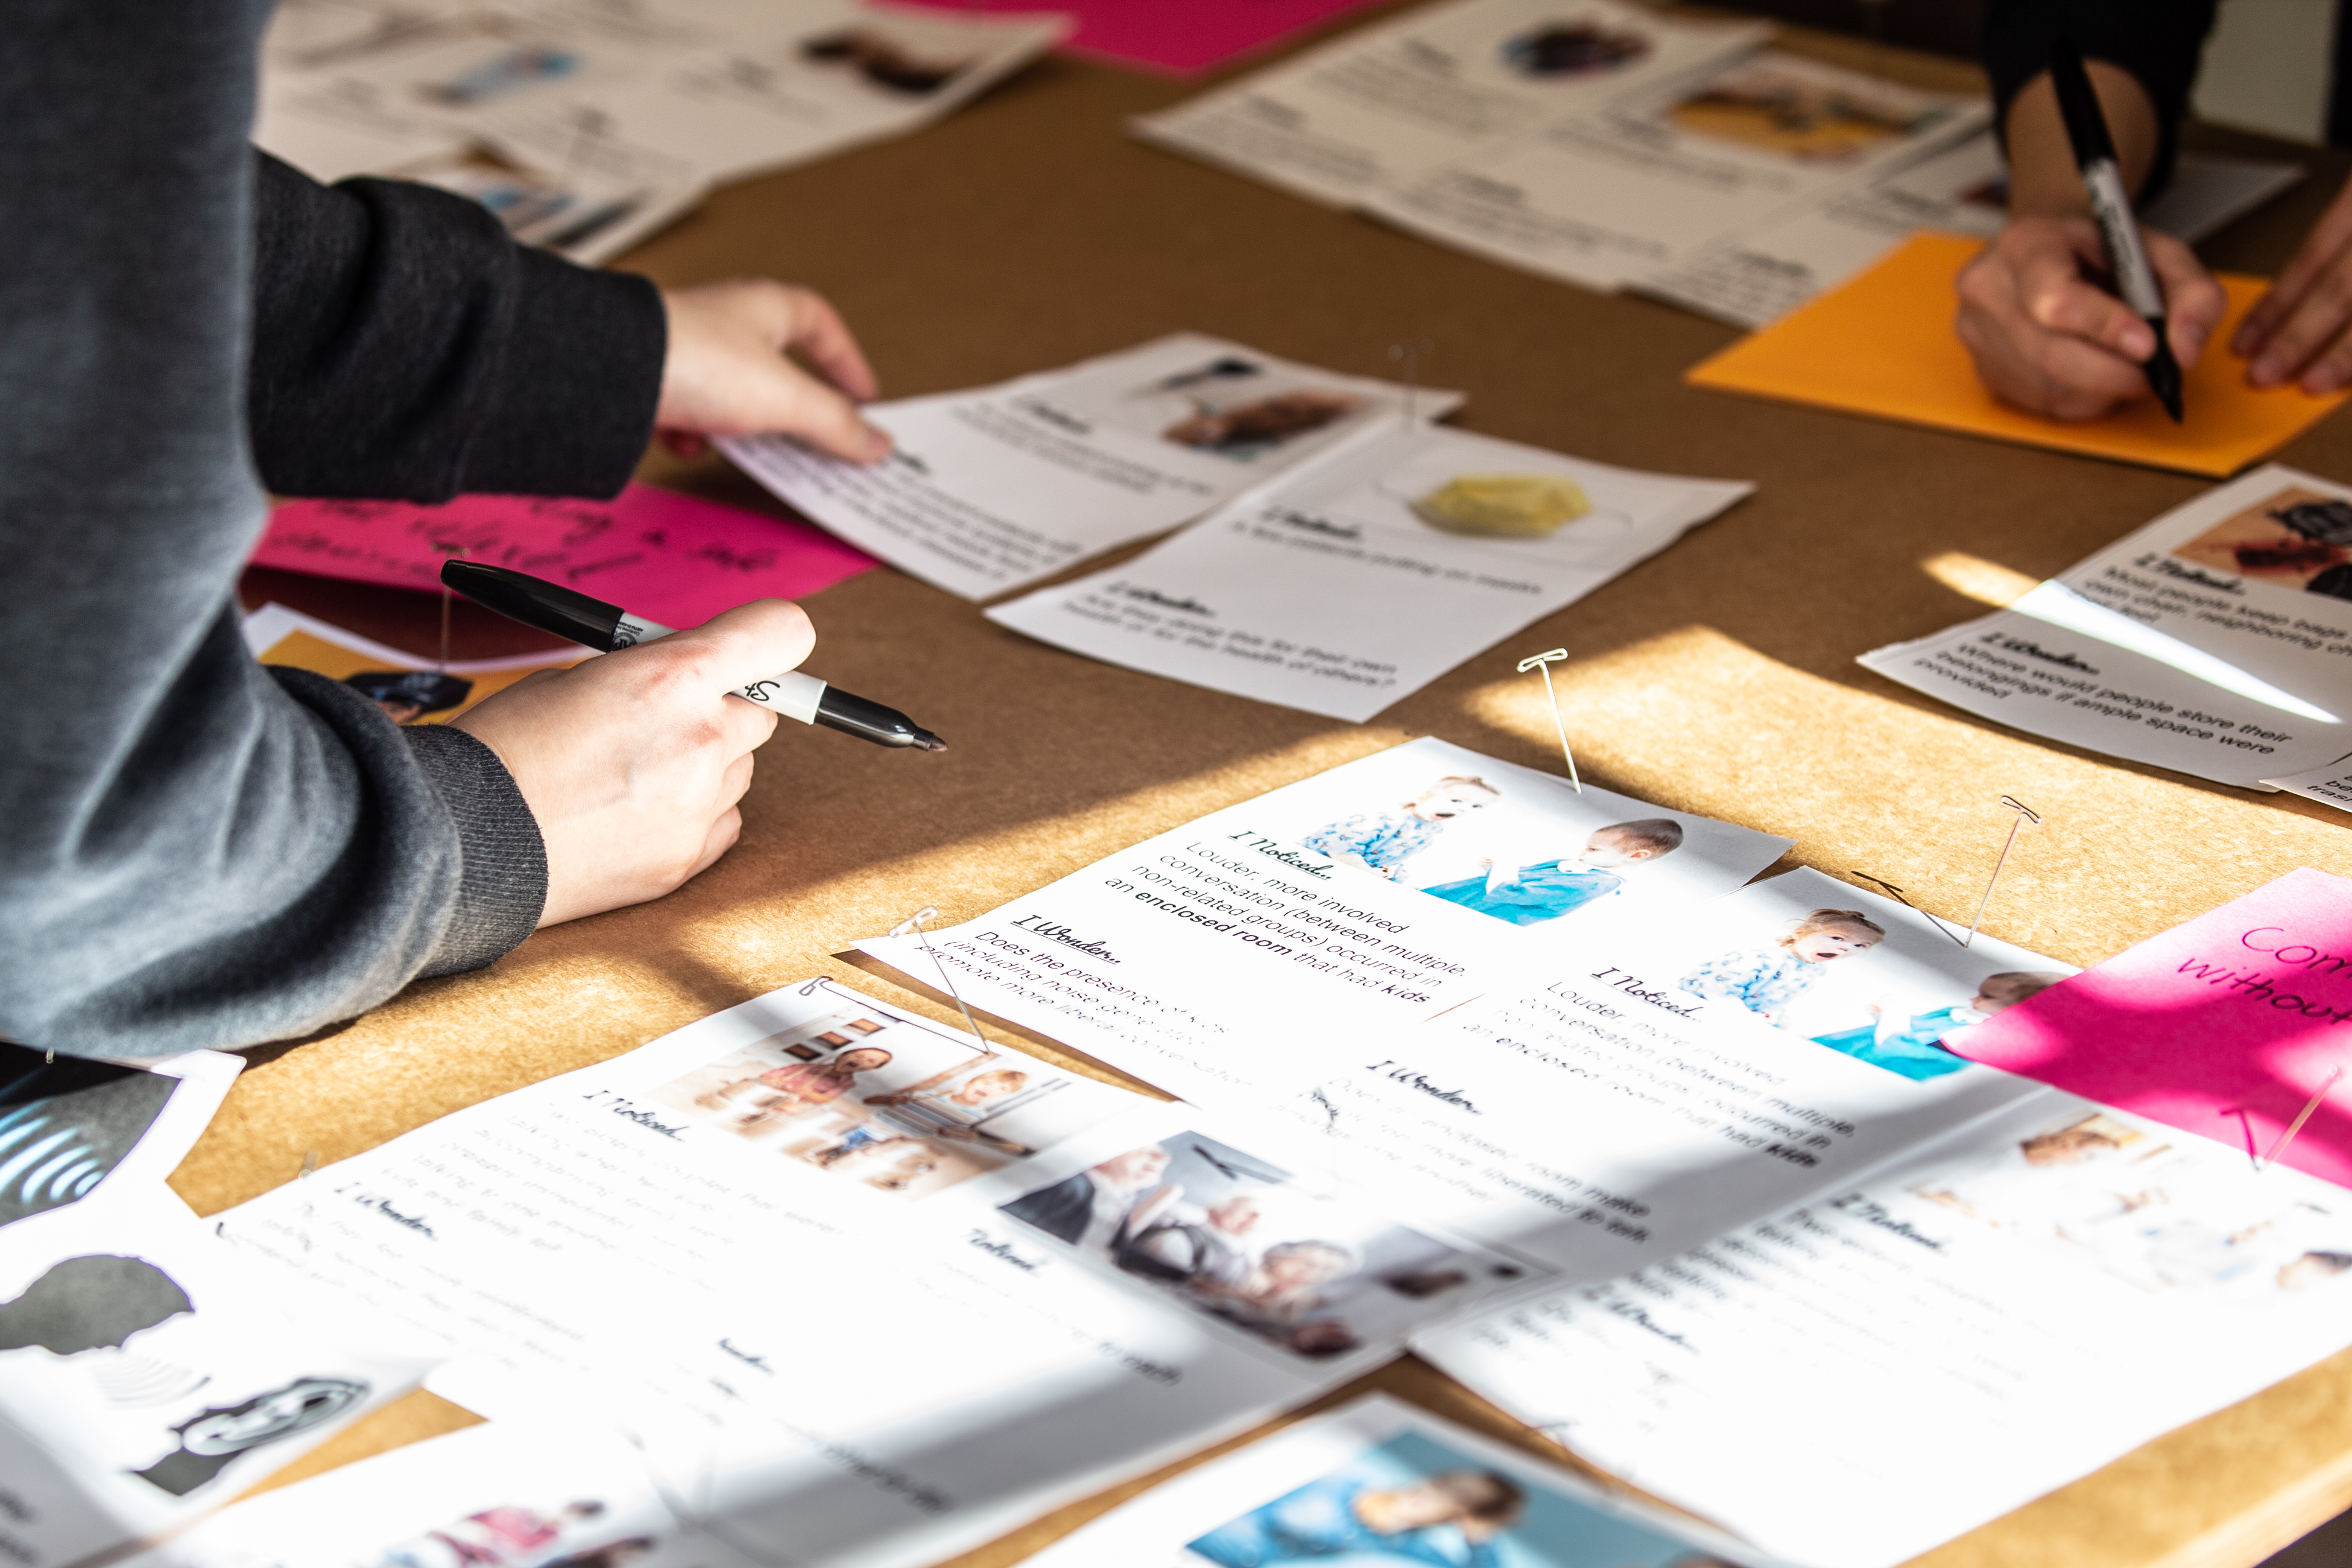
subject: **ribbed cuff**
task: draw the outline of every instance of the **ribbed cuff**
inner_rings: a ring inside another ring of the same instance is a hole
[[[457,898],[439,942],[418,977],[431,977],[486,967],[519,945],[533,931],[545,905],[548,874],[544,846],[536,820],[510,773],[494,752],[471,734],[444,724],[413,726],[403,731],[416,764],[442,799],[458,830],[463,868]]]
[[[667,350],[667,316],[659,292],[649,280],[635,275],[583,268],[545,252],[518,246],[514,311],[494,395],[468,444],[463,489],[480,492],[610,498],[626,485],[651,437]]]

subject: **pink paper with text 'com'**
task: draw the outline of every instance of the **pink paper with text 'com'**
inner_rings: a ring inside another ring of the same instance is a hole
[[[2315,1096],[2328,1091],[2278,1163],[2352,1188],[2352,881],[2305,868],[2145,942],[1958,1035],[1948,1044],[1960,1055],[2264,1156]]]
[[[440,506],[377,501],[299,500],[278,507],[251,564],[325,576],[437,592],[441,563],[461,551],[467,560],[510,568],[561,584],[665,625],[690,627],[751,598],[806,595],[874,566],[874,559],[806,522],[764,516],[654,487],[633,484],[613,501],[471,494]]]
[[[934,8],[951,11],[1062,12],[1076,16],[1077,26],[1066,46],[1071,49],[1179,74],[1201,71],[1272,43],[1323,19],[1370,4],[1371,0],[924,0]]]

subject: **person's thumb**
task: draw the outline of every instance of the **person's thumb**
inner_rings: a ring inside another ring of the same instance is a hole
[[[785,364],[786,374],[775,390],[775,403],[769,424],[774,428],[833,456],[858,463],[874,463],[889,455],[894,444],[888,435],[865,419],[849,397],[795,367]]]

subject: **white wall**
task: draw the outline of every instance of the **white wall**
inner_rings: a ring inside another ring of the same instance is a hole
[[[2191,102],[2200,119],[2316,144],[2324,141],[2336,0],[2221,0],[2217,26],[2208,44]]]

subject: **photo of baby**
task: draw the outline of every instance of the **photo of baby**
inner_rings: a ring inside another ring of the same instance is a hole
[[[1300,1189],[1289,1173],[1202,1134],[1187,1132],[1123,1152],[999,1205],[1002,1213],[1113,1269],[1152,1284],[1187,1305],[1296,1354],[1317,1359],[1342,1355],[1396,1335],[1524,1273],[1517,1267],[1462,1250],[1339,1199]]]
[[[1609,792],[1587,781],[1580,793],[1565,780],[1428,739],[1401,746],[1273,792],[1254,803],[1253,826],[1303,850],[1495,921],[1546,933],[1575,930],[1599,908],[1624,916],[1664,909],[1681,900],[1710,901],[1739,887],[1779,857],[1787,841]]]
[[[1923,1083],[1962,1072],[1972,1064],[1945,1043],[1954,1036],[2069,977],[2074,972],[2039,955],[1981,935],[1966,947],[1922,913],[1807,869],[1753,884],[1716,907],[1719,919],[1673,986],[1683,996],[1734,1005],[1759,1021],[1903,1079]]]
[[[1402,880],[1406,861],[1433,842],[1448,823],[1498,801],[1501,793],[1480,777],[1465,774],[1443,776],[1389,810],[1357,814],[1313,831],[1299,840],[1306,847],[1338,860],[1374,871],[1391,880]]]
[[[2249,577],[2285,588],[2337,598],[2352,598],[2352,501],[2301,488],[2288,488],[2221,521],[2170,552],[2180,561],[2231,575]]]
[[[845,1008],[725,1055],[651,1091],[652,1099],[746,1142],[881,1190],[919,1199],[1011,1164],[1127,1108],[1121,1092],[1020,1054],[982,1048],[960,1036],[878,1013]]]
[[[2311,1194],[2268,1183],[2224,1147],[2145,1127],[2107,1111],[2075,1112],[2005,1143],[1997,1152],[1912,1182],[1910,1193],[1985,1226],[2053,1246],[2143,1291],[2221,1292],[2263,1299],[2302,1295],[2352,1271],[2352,1205],[2326,1208]]]
[[[1714,78],[1670,105],[1665,118],[1678,129],[1810,164],[1850,162],[1886,142],[1921,130],[1937,112],[1932,103],[1890,84],[1781,56],[1754,58]]]
[[[1517,925],[1527,926],[1571,913],[1615,892],[1625,884],[1619,871],[1651,861],[1679,848],[1685,837],[1681,825],[1669,818],[1645,818],[1595,829],[1578,856],[1534,862],[1511,870],[1484,858],[1487,875],[1424,888],[1422,891]]]
[[[1543,1487],[1527,1470],[1476,1458],[1429,1436],[1409,1430],[1379,1444],[1332,1471],[1186,1542],[1182,1563],[1228,1568],[1265,1568],[1301,1563],[1440,1565],[1444,1568],[1732,1568],[1729,1563],[1623,1514],[1605,1512],[1564,1490]]]
[[[1539,80],[1559,80],[1591,77],[1632,66],[1650,54],[1651,41],[1639,33],[1593,21],[1549,21],[1506,39],[1500,50],[1504,62],[1518,74]]]

